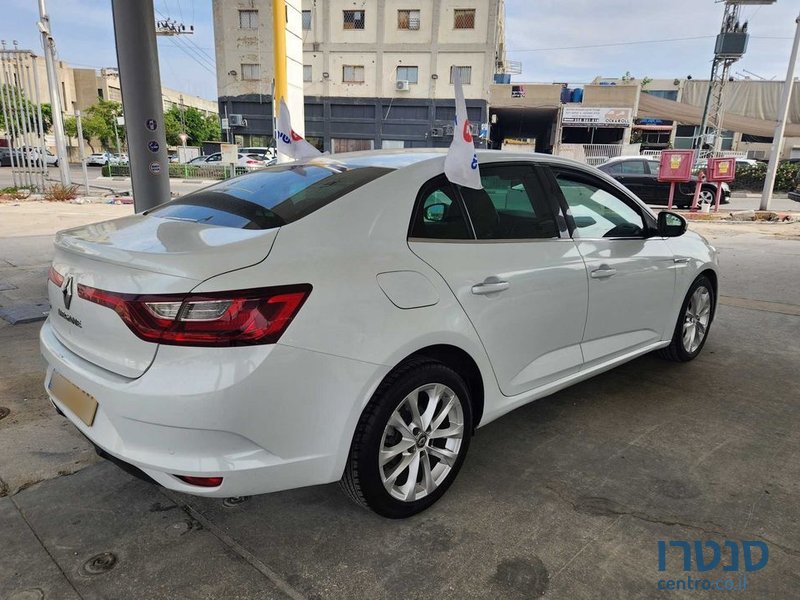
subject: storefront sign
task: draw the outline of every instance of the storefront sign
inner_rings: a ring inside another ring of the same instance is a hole
[[[562,114],[562,123],[564,126],[587,127],[629,127],[632,123],[632,109],[626,108],[590,107],[580,106],[564,106]]]

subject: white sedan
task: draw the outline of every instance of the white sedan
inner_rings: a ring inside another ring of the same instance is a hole
[[[690,361],[702,351],[717,306],[717,252],[675,213],[657,215],[613,179],[590,167],[550,156],[478,151],[483,190],[454,187],[443,175],[444,153],[402,150],[344,154],[270,167],[196,191],[143,213],[58,233],[48,287],[52,311],[41,331],[41,349],[49,365],[45,386],[56,408],[109,457],[135,467],[166,488],[207,497],[242,496],[338,481],[355,501],[387,517],[406,517],[433,505],[457,476],[475,429],[523,405],[654,350],[676,361]]]

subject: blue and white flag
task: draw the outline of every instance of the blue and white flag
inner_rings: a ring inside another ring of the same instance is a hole
[[[455,94],[455,103],[456,113],[453,139],[445,159],[444,171],[447,178],[452,183],[475,189],[482,189],[477,157],[470,128],[460,75],[460,69],[454,66],[453,75]]]
[[[280,99],[279,110],[277,121],[276,139],[278,152],[296,160],[301,160],[315,157],[321,155],[320,151],[292,129],[291,124],[291,117],[287,106],[283,98]]]

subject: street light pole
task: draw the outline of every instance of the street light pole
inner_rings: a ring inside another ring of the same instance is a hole
[[[794,75],[797,63],[800,46],[800,13],[795,21],[796,25],[796,30],[788,67],[786,80],[781,100],[781,107],[778,112],[777,123],[773,139],[771,154],[761,198],[760,210],[769,210],[770,203],[775,181],[788,114],[791,96],[794,85]]]

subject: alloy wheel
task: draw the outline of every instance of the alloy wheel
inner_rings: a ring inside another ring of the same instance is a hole
[[[464,436],[464,414],[460,399],[450,387],[439,383],[431,383],[420,386],[404,397],[391,415],[382,435],[378,460],[380,477],[386,490],[393,498],[405,502],[414,502],[431,494],[446,480],[457,460]]]
[[[685,351],[691,354],[695,352],[701,345],[706,335],[711,315],[711,295],[708,289],[702,285],[697,287],[692,295],[685,311],[682,335],[682,341]]]

